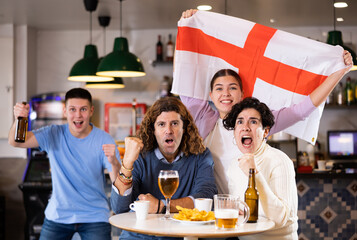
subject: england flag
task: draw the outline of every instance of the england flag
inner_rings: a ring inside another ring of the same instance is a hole
[[[237,71],[242,78],[245,97],[252,96],[267,104],[273,110],[277,110],[283,107],[287,107],[300,102],[325,80],[329,75],[345,67],[343,56],[343,48],[339,46],[333,46],[303,37],[275,29],[245,20],[211,12],[199,11],[190,18],[181,19],[178,23],[178,31],[176,43],[174,70],[174,78],[172,92],[176,94],[205,100],[209,100],[210,82],[213,76],[218,70],[227,68]],[[322,103],[307,119],[287,128],[285,132],[314,144],[317,137],[319,124],[324,105]]]

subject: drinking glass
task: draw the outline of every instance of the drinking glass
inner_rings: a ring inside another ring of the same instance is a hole
[[[172,196],[173,196],[177,189],[179,185],[179,176],[178,171],[174,170],[161,170],[158,177],[158,184],[161,192],[165,198],[166,200],[166,212],[163,218],[162,219],[166,220],[170,219],[170,201]]]
[[[235,196],[227,194],[218,194],[214,196],[214,203],[215,223],[216,229],[228,230],[235,229],[240,225],[245,224],[249,217],[249,208],[246,203],[240,200],[238,196]],[[245,215],[243,221],[238,225],[238,219],[240,207],[239,207],[242,203]]]

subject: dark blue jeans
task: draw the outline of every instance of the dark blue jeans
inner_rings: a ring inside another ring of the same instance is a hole
[[[66,224],[57,223],[49,220],[45,218],[41,231],[40,240],[71,240],[73,236],[77,231],[80,236],[82,240],[111,240],[111,226],[109,223],[105,222],[86,223]]]

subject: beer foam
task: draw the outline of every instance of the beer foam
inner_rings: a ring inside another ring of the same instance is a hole
[[[239,211],[235,209],[218,209],[220,210],[215,210],[215,217],[221,219],[227,219],[238,218],[239,214]]]

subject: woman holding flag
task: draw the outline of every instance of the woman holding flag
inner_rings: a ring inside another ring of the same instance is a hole
[[[222,120],[231,110],[233,106],[241,101],[244,97],[242,81],[238,73],[230,69],[221,69],[213,77],[210,84],[210,91],[209,95],[216,109],[213,109],[206,100],[190,97],[180,95],[181,100],[189,110],[194,119],[205,144],[211,151],[215,165],[214,172],[219,193],[229,193],[227,174],[230,163],[238,159],[242,154],[233,142],[233,132],[225,129],[223,125]],[[271,111],[275,118],[275,124],[270,131],[269,135],[279,132],[308,117],[319,105],[323,103],[334,88],[343,77],[352,68],[352,55],[347,51],[343,51],[343,57],[346,67],[328,76],[325,81],[314,90],[310,95],[305,97],[303,101],[299,103],[286,108]],[[197,10],[190,9],[182,13],[182,18],[187,18],[192,16]],[[175,92],[181,92],[176,87]],[[174,81],[179,81],[175,78]]]

